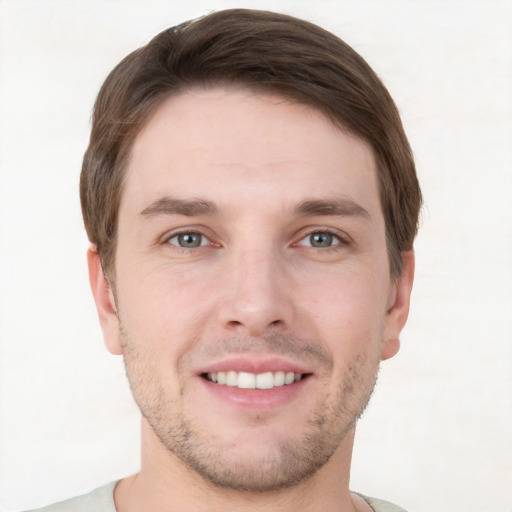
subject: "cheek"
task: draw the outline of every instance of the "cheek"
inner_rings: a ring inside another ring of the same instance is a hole
[[[310,286],[304,286],[308,291],[304,296],[301,316],[311,320],[315,328],[314,336],[328,344],[333,352],[349,353],[377,349],[377,344],[382,336],[387,296],[386,287],[381,284],[386,281],[375,279],[375,274],[371,277],[355,273],[344,273],[312,281]]]
[[[208,287],[203,280],[193,279],[185,273],[172,273],[154,268],[151,272],[136,271],[126,275],[130,276],[119,283],[119,295],[121,299],[119,305],[124,330],[129,334],[132,342],[137,343],[143,343],[157,354],[162,354],[172,352],[175,357],[185,352],[194,341],[201,337],[201,327],[207,305],[205,301],[198,298],[204,297]]]
[[[342,271],[337,273],[333,272],[321,276],[317,274],[309,276],[299,284],[298,289],[302,291],[305,298],[304,303],[306,309],[313,307],[318,315],[325,316],[335,319],[347,319],[355,322],[359,319],[382,319],[386,310],[388,291],[387,280],[380,277],[375,273],[366,273],[358,272]]]

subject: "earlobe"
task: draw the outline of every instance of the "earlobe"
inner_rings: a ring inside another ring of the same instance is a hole
[[[87,255],[90,285],[94,298],[105,343],[109,351],[113,354],[118,355],[122,354],[121,341],[119,325],[114,297],[111,286],[105,276],[102,267],[100,257],[94,246],[91,246],[88,250]]]
[[[402,253],[403,265],[402,271],[399,279],[395,282],[391,291],[388,307],[385,319],[385,324],[381,357],[382,360],[388,359],[396,355],[400,347],[399,336],[408,318],[410,299],[414,277],[415,259],[413,250]]]

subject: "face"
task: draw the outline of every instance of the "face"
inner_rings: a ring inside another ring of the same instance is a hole
[[[142,129],[133,146],[119,212],[118,239],[115,267],[115,300],[101,272],[97,253],[89,252],[91,280],[106,340],[111,352],[123,354],[132,391],[144,417],[143,424],[169,459],[217,485],[235,489],[262,491],[290,486],[314,474],[338,453],[369,398],[375,382],[380,360],[394,354],[398,348],[398,335],[405,322],[412,279],[412,255],[406,253],[403,276],[391,281],[374,158],[369,147],[352,135],[341,131],[317,110],[276,97],[240,90],[194,90],[169,98]]]

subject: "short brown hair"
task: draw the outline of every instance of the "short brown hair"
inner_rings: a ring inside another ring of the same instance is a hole
[[[223,85],[236,85],[273,93],[320,110],[339,126],[355,134],[371,146],[377,163],[381,205],[386,223],[387,244],[392,277],[399,277],[402,265],[401,252],[411,249],[417,229],[421,195],[411,150],[396,107],[388,91],[367,63],[349,46],[337,37],[314,24],[285,15],[263,11],[232,9],[212,13],[204,17],[178,25],[160,33],[145,46],[131,53],[116,66],[103,84],[95,104],[90,142],[84,157],[80,185],[81,204],[87,234],[99,253],[106,273],[112,272],[116,244],[118,211],[123,185],[124,173],[134,139],[148,118],[167,97],[193,87],[209,87]]]

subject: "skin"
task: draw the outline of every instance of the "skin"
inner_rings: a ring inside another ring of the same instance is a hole
[[[122,512],[134,510],[158,511],[303,510],[341,511],[368,510],[367,504],[349,492],[349,474],[355,424],[371,395],[380,362],[398,352],[400,332],[407,318],[414,266],[413,252],[405,252],[402,277],[391,280],[373,153],[366,143],[339,129],[318,111],[274,96],[236,89],[192,90],[165,100],[134,141],[119,211],[115,276],[106,281],[94,247],[88,253],[91,282],[107,347],[113,354],[123,354],[132,391],[142,413],[142,463],[140,473],[122,481],[115,490],[116,507]],[[277,371],[281,366],[306,376],[301,382],[270,390],[239,390],[206,381],[204,373],[221,370]]]

